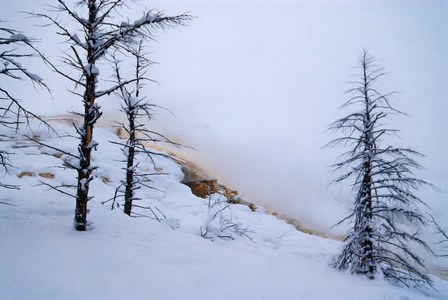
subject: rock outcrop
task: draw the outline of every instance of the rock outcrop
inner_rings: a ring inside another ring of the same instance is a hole
[[[221,194],[226,197],[229,203],[246,205],[254,212],[257,208],[255,204],[246,201],[240,196],[239,196],[237,191],[230,189],[226,186],[222,184],[218,183],[218,179],[212,179],[206,178],[200,172],[196,171],[181,163],[182,167],[182,170],[184,174],[184,179],[180,182],[190,187],[192,191],[192,193],[199,197],[204,198],[211,194],[217,193]]]

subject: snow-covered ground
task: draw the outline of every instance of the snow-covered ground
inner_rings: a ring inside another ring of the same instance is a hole
[[[401,139],[391,140],[395,146],[412,147],[427,156],[418,161],[427,169],[418,171],[417,176],[438,186],[444,193],[423,191],[422,197],[437,213],[445,211],[448,186],[448,139],[439,133],[441,128],[447,128],[448,92],[446,85],[446,70],[448,66],[448,2],[444,0],[160,0],[128,1],[129,6],[117,20],[140,20],[143,9],[158,9],[170,16],[188,12],[198,17],[184,27],[154,32],[155,40],[148,43],[149,59],[158,63],[150,68],[148,76],[161,84],[149,86],[142,92],[153,102],[169,109],[174,115],[159,110],[155,124],[161,132],[195,148],[190,154],[217,175],[225,179],[251,201],[259,203],[299,220],[306,226],[318,230],[341,234],[346,228],[329,228],[347,214],[352,202],[348,185],[326,187],[337,175],[330,172],[328,166],[335,162],[339,151],[321,149],[333,138],[324,133],[328,125],[348,112],[337,110],[348,98],[344,93],[350,86],[346,84],[357,71],[354,67],[364,47],[377,57],[377,64],[389,73],[377,87],[382,93],[399,91],[391,100],[394,106],[412,117],[393,116],[386,122],[400,131]],[[48,12],[48,5],[54,5],[57,0],[21,0],[17,1],[1,1],[1,19],[10,26],[40,40],[35,45],[56,63],[63,53],[73,53],[70,48],[56,32],[55,28],[44,28],[34,25],[46,23],[16,12],[23,11]],[[26,107],[40,115],[64,114],[68,111],[82,111],[82,102],[68,91],[73,86],[34,59],[27,66],[46,81],[54,94],[22,88],[22,82],[17,83],[18,98],[26,100]],[[119,101],[109,96],[98,100],[104,112],[103,119],[115,119]],[[101,65],[101,75],[108,79],[108,66]],[[448,216],[440,215],[438,220],[448,227]],[[68,24],[73,32],[77,28]],[[77,2],[70,0],[69,5]]]
[[[91,184],[91,191],[95,198],[89,202],[90,213],[87,218],[94,223],[88,232],[77,232],[72,228],[75,200],[41,185],[39,180],[56,186],[74,184],[76,173],[60,168],[65,156],[58,158],[53,150],[35,145],[19,135],[8,141],[1,141],[2,149],[15,153],[8,156],[17,168],[10,168],[10,173],[0,175],[1,182],[21,186],[20,190],[1,189],[0,206],[0,299],[367,299],[448,299],[448,282],[433,277],[437,291],[428,291],[428,297],[416,291],[392,286],[380,279],[372,281],[337,271],[329,267],[332,258],[339,250],[340,242],[306,234],[295,230],[293,226],[264,213],[262,207],[255,213],[243,205],[233,205],[216,215],[220,202],[209,210],[209,203],[225,200],[216,195],[210,200],[195,197],[188,187],[178,182],[184,177],[180,166],[166,158],[155,156],[155,166],[149,160],[140,159],[140,168],[149,173],[167,173],[151,176],[153,189],[141,189],[138,194],[143,197],[142,205],[150,205],[161,220],[146,217],[130,218],[119,209],[111,210],[110,203],[100,204],[113,196],[115,188],[124,175],[120,149],[108,141],[120,141],[111,130],[96,128],[95,139],[99,142],[98,151],[94,152],[93,163],[99,167],[95,173],[96,178]],[[41,127],[30,133],[49,144],[73,153],[77,144],[76,139],[51,137],[47,130]],[[54,122],[53,125],[61,134],[72,131],[72,127]],[[210,230],[206,237],[200,237],[208,225]],[[236,224],[229,229],[221,231],[226,224]],[[140,211],[152,217],[150,211]],[[233,238],[218,238],[217,234]]]
[[[398,89],[394,104],[413,117],[390,120],[402,131],[400,145],[413,147],[427,155],[421,163],[429,169],[419,171],[417,175],[437,185],[442,192],[422,191],[422,195],[443,227],[448,227],[446,193],[448,189],[447,156],[448,139],[439,133],[446,127],[447,94],[445,69],[448,64],[447,1],[307,0],[169,0],[130,2],[130,19],[139,19],[144,8],[157,8],[171,15],[189,11],[198,17],[188,27],[156,33],[157,43],[150,43],[151,59],[161,63],[152,67],[149,75],[161,85],[148,85],[145,95],[156,103],[170,109],[177,117],[160,112],[154,125],[163,133],[197,149],[183,152],[234,186],[251,201],[264,204],[317,230],[340,234],[348,227],[328,228],[344,216],[352,201],[347,186],[325,188],[334,175],[327,172],[338,153],[321,149],[331,138],[323,133],[327,125],[340,116],[337,107],[346,101],[344,90],[363,46],[372,52],[389,73],[379,87],[385,92]],[[210,222],[222,203],[208,209],[208,201],[194,196],[179,181],[182,175],[178,166],[166,159],[156,158],[157,171],[149,161],[141,163],[141,169],[170,174],[153,176],[153,183],[159,190],[142,190],[141,195],[161,220],[129,217],[101,202],[110,198],[123,175],[120,150],[107,142],[118,138],[107,130],[96,128],[95,138],[100,144],[93,163],[99,166],[91,190],[95,197],[89,205],[93,230],[82,233],[73,231],[74,200],[38,184],[39,180],[56,185],[75,184],[74,171],[60,169],[63,160],[51,155],[54,151],[33,146],[19,135],[9,142],[1,141],[0,148],[15,153],[10,156],[17,169],[10,168],[11,174],[0,175],[0,183],[21,184],[21,190],[0,190],[0,299],[264,299],[426,299],[421,293],[391,286],[381,280],[371,281],[339,272],[327,267],[341,243],[296,232],[293,227],[260,211],[251,213],[246,206],[234,205]],[[18,82],[6,82],[28,108],[40,115],[57,115],[80,110],[82,102],[67,90],[69,84],[35,60],[24,64],[42,77],[52,90],[52,95]],[[55,0],[1,1],[1,18],[6,26],[21,30],[27,35],[41,39],[36,45],[55,62],[64,51],[72,51],[49,29],[34,26],[36,21],[16,12],[24,10],[42,12]],[[53,138],[42,127],[34,132],[48,142],[69,151],[76,151],[76,140]],[[240,231],[228,232],[234,239],[221,239],[210,234],[204,239],[200,234],[209,224],[212,233],[230,222]],[[105,112],[100,121],[117,120],[117,100],[108,98],[99,101]],[[448,283],[434,277],[437,292],[430,292],[430,297],[448,300]],[[432,271],[447,265],[445,261],[426,257]],[[59,131],[73,133],[73,128],[55,124]],[[429,231],[424,234],[433,242],[438,240]],[[225,199],[216,196],[212,202]],[[53,174],[55,179],[42,177]]]

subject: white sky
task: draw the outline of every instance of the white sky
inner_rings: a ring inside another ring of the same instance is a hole
[[[411,118],[394,116],[393,126],[401,130],[402,139],[393,141],[404,146],[411,146],[428,156],[420,161],[427,169],[417,174],[436,184],[444,191],[448,190],[447,124],[448,94],[446,71],[448,67],[448,1],[228,1],[182,1],[144,0],[140,9],[132,4],[131,19],[140,18],[143,7],[158,9],[172,15],[188,11],[198,17],[189,26],[155,33],[157,42],[150,45],[151,59],[160,63],[151,69],[150,74],[160,85],[148,85],[145,94],[155,102],[171,110],[175,116],[160,111],[155,126],[162,132],[197,149],[189,154],[202,162],[213,172],[228,181],[251,201],[260,203],[297,218],[311,227],[328,227],[344,214],[351,200],[347,198],[346,187],[325,188],[333,177],[328,168],[340,151],[320,149],[332,138],[324,132],[328,124],[349,111],[337,111],[347,98],[344,92],[350,87],[345,84],[356,71],[354,67],[364,47],[377,57],[377,63],[390,73],[377,86],[384,93],[394,90],[399,92],[393,99],[395,107],[409,114]],[[53,99],[43,92],[37,94],[31,89],[21,89],[27,105],[42,114],[60,114],[81,108],[81,101],[65,91],[67,83],[37,64],[35,69],[30,69],[46,79],[53,92]],[[68,45],[54,43],[57,39],[46,30],[31,26],[34,21],[14,12],[18,10],[44,11],[44,4],[54,1],[1,1],[1,18],[28,35],[43,39],[37,46],[55,59],[60,53],[57,47],[65,51]],[[435,210],[446,209],[446,193],[423,192]],[[115,119],[116,98],[99,100],[105,111],[104,119]]]

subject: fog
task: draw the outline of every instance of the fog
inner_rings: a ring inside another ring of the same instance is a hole
[[[427,168],[416,174],[437,185],[442,192],[423,191],[422,195],[437,213],[446,209],[446,192],[448,188],[448,139],[446,135],[448,106],[447,70],[448,66],[448,1],[285,1],[223,1],[181,1],[143,0],[141,9],[130,3],[131,17],[140,18],[142,7],[159,9],[169,15],[189,12],[197,17],[189,26],[155,32],[155,42],[149,43],[150,59],[158,63],[150,69],[149,76],[160,84],[147,85],[144,92],[151,101],[168,109],[173,113],[160,110],[151,126],[175,140],[195,148],[182,150],[182,154],[190,157],[211,174],[237,189],[246,199],[297,219],[305,226],[337,233],[339,229],[327,229],[347,213],[351,202],[349,184],[326,187],[337,174],[331,173],[329,167],[343,149],[322,149],[333,137],[324,132],[329,124],[350,111],[337,109],[347,100],[346,90],[351,87],[347,83],[358,70],[356,66],[363,47],[377,57],[376,63],[389,72],[377,86],[381,92],[398,91],[392,100],[395,107],[407,113],[407,117],[395,115],[388,120],[391,127],[401,130],[401,139],[389,139],[396,145],[408,146],[426,154],[420,161]],[[66,45],[53,43],[57,38],[40,28],[30,26],[36,21],[18,17],[14,10],[43,10],[46,1],[7,1],[0,3],[3,9],[2,18],[28,34],[43,39],[37,46],[54,58],[67,49]],[[39,74],[46,79],[53,92],[52,98],[42,90],[32,96],[35,101],[26,100],[26,104],[44,115],[62,114],[81,107],[80,100],[66,92],[61,79],[41,67]],[[104,121],[119,118],[116,113],[118,100],[114,97],[99,100],[104,110]]]

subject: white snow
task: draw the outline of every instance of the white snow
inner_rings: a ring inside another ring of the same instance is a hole
[[[19,41],[26,41],[29,39],[23,34],[13,34],[15,35],[11,35],[10,40]]]
[[[99,68],[94,64],[86,64],[85,67],[85,71],[86,71],[88,76],[91,76],[92,74],[96,76],[98,76],[100,73]]]
[[[6,57],[8,58],[3,58],[8,61],[17,67],[22,70],[27,70],[23,68],[20,62],[17,61],[11,58],[12,57]]]
[[[94,140],[91,140],[89,144],[88,143],[87,148],[95,148],[98,144],[99,143]]]
[[[164,175],[152,176],[150,184],[158,189],[141,189],[137,191],[142,206],[150,205],[162,221],[158,222],[152,218],[130,218],[119,209],[111,210],[110,202],[102,206],[101,202],[113,196],[114,189],[124,177],[121,149],[108,141],[121,141],[107,129],[96,128],[95,139],[99,142],[98,151],[93,152],[94,164],[100,167],[94,171],[95,178],[90,184],[91,195],[95,197],[89,204],[90,213],[87,218],[94,223],[89,232],[77,232],[71,227],[74,214],[74,199],[39,185],[39,180],[55,185],[67,185],[75,183],[75,171],[61,169],[62,159],[51,155],[54,151],[36,147],[17,136],[14,141],[2,142],[2,148],[16,154],[9,156],[17,167],[12,173],[1,175],[1,183],[21,184],[21,191],[1,189],[0,206],[0,293],[1,299],[282,299],[448,299],[448,282],[433,277],[438,292],[432,291],[426,296],[416,291],[392,286],[381,280],[372,281],[340,272],[329,267],[332,258],[339,250],[340,242],[301,233],[292,226],[264,213],[262,208],[255,212],[242,205],[231,205],[214,218],[214,214],[226,205],[222,196],[216,194],[211,201],[193,196],[188,187],[178,182],[183,178],[180,167],[171,160],[154,155],[155,166],[148,160],[140,160],[139,168],[149,173],[154,172],[154,167],[162,168]],[[33,132],[45,141],[66,151],[75,151],[77,144],[74,138],[51,138],[43,128]],[[245,235],[239,235],[230,228],[222,234],[233,238],[218,238],[218,234],[226,224],[223,219],[246,229]],[[212,229],[206,239],[201,237],[201,228],[209,224]],[[69,132],[72,128],[59,124],[52,124],[61,132]],[[53,173],[54,179],[40,177],[39,173]],[[20,178],[16,176],[27,171],[34,175]],[[152,217],[149,211],[140,211]]]
[[[127,100],[128,106],[131,108],[135,108],[135,107],[140,101],[140,99],[136,97],[130,96],[129,96]]]
[[[81,41],[77,34],[76,33],[71,36],[73,40],[74,40],[76,44],[84,48],[85,50],[86,48],[86,44],[81,42]]]
[[[422,177],[437,185],[444,193],[422,191],[439,221],[447,227],[446,192],[448,188],[447,157],[448,139],[440,137],[440,128],[446,128],[447,95],[445,70],[448,65],[446,15],[448,6],[440,1],[420,1],[284,0],[213,1],[189,0],[143,0],[135,5],[129,20],[139,19],[144,5],[161,9],[169,16],[187,11],[199,17],[188,26],[157,33],[150,59],[161,63],[151,68],[150,77],[160,82],[160,86],[150,86],[145,94],[173,112],[177,117],[159,115],[156,125],[162,132],[198,149],[191,156],[234,185],[251,199],[325,231],[345,214],[351,199],[341,186],[325,189],[329,180],[338,175],[327,172],[337,153],[320,150],[330,139],[322,132],[340,114],[337,109],[346,99],[344,82],[348,80],[363,46],[372,52],[389,73],[380,91],[398,90],[395,104],[413,117],[394,121],[402,131],[402,143],[428,155],[421,163],[427,168]],[[99,143],[99,151],[94,153],[95,179],[89,184],[95,197],[89,204],[94,230],[84,233],[75,232],[71,225],[74,213],[74,200],[37,184],[39,180],[65,186],[75,184],[76,171],[59,168],[66,155],[56,159],[50,149],[12,147],[29,144],[20,138],[0,142],[0,149],[10,149],[16,169],[10,168],[11,174],[0,174],[0,183],[23,185],[21,191],[0,189],[0,201],[13,205],[0,204],[0,299],[12,299],[315,299],[427,299],[417,292],[393,287],[379,280],[371,281],[338,272],[328,267],[331,257],[339,251],[340,243],[296,232],[292,227],[262,212],[250,213],[245,206],[232,206],[232,219],[253,231],[248,238],[236,235],[236,240],[214,238],[214,242],[199,236],[209,215],[208,202],[195,197],[179,182],[183,174],[169,160],[158,159],[156,164],[171,175],[152,178],[160,190],[139,190],[148,203],[159,208],[167,217],[160,222],[149,219],[132,219],[99,203],[113,196],[114,188],[123,178],[122,152],[106,143],[117,138],[105,130],[95,128],[95,138]],[[49,82],[53,97],[17,83],[11,87],[32,111],[42,115],[56,115],[82,109],[82,104],[63,80],[36,60],[31,66]],[[51,57],[58,58],[68,48],[52,30],[43,30],[31,19],[15,17],[22,6],[35,11],[43,11],[41,0],[2,1],[2,16],[11,26],[43,41],[35,45]],[[103,97],[104,119],[120,119],[115,113],[121,101]],[[448,299],[447,282],[435,279],[438,292],[430,292],[431,298]],[[51,143],[76,154],[77,141],[52,139]],[[430,268],[446,266],[446,262],[435,260]],[[98,95],[110,92],[107,86],[99,86]],[[149,161],[139,166],[151,171],[153,167]],[[56,179],[48,179],[38,175],[51,172]],[[101,66],[101,76],[108,78],[107,70]],[[33,175],[16,178],[25,171]],[[74,130],[60,126],[61,132]]]
[[[150,12],[147,12],[143,17],[138,20],[134,21],[133,25],[134,27],[138,27],[145,23],[149,22],[153,22],[157,17],[157,15]]]
[[[309,227],[339,234],[347,228],[329,228],[346,215],[352,200],[348,186],[327,186],[337,175],[330,172],[328,166],[334,163],[338,151],[321,149],[332,138],[324,133],[328,125],[344,113],[337,108],[348,99],[345,91],[350,87],[346,83],[356,71],[354,67],[364,47],[378,58],[377,64],[389,73],[378,87],[381,92],[400,91],[391,99],[396,107],[412,117],[391,116],[391,128],[401,129],[397,146],[412,147],[427,156],[418,161],[426,168],[416,175],[437,185],[443,193],[423,190],[422,197],[437,213],[447,211],[445,201],[448,189],[447,162],[448,139],[440,138],[439,129],[447,127],[448,94],[444,71],[448,68],[447,7],[443,2],[408,1],[292,0],[203,1],[199,0],[142,0],[129,3],[131,9],[115,21],[130,20],[128,25],[141,18],[144,7],[158,9],[168,16],[188,12],[198,17],[187,26],[154,32],[157,43],[149,43],[149,60],[159,63],[151,67],[148,76],[161,84],[150,84],[140,93],[170,111],[158,111],[156,129],[195,148],[189,155],[206,164],[209,172],[226,180],[252,201],[260,203],[297,219]],[[44,78],[54,96],[22,88],[22,81],[12,85],[18,99],[25,99],[28,108],[40,115],[58,115],[70,111],[81,111],[82,105],[77,96],[70,93],[69,83],[45,67],[35,59],[32,70]],[[2,2],[2,13],[14,28],[43,41],[35,45],[56,61],[63,51],[73,52],[51,28],[43,30],[34,19],[14,17],[22,5],[34,11],[42,11],[42,5],[31,0]],[[102,96],[100,101],[105,119],[119,121],[120,100]],[[99,81],[97,96],[110,93],[110,83]],[[99,64],[102,79],[111,79],[107,66]],[[448,218],[440,213],[439,219],[446,228]],[[79,28],[69,25],[69,32],[74,34]],[[127,65],[131,70],[133,61]]]
[[[37,82],[41,82],[43,81],[43,77],[42,79],[39,75],[33,73],[27,72],[27,75],[33,80]]]

